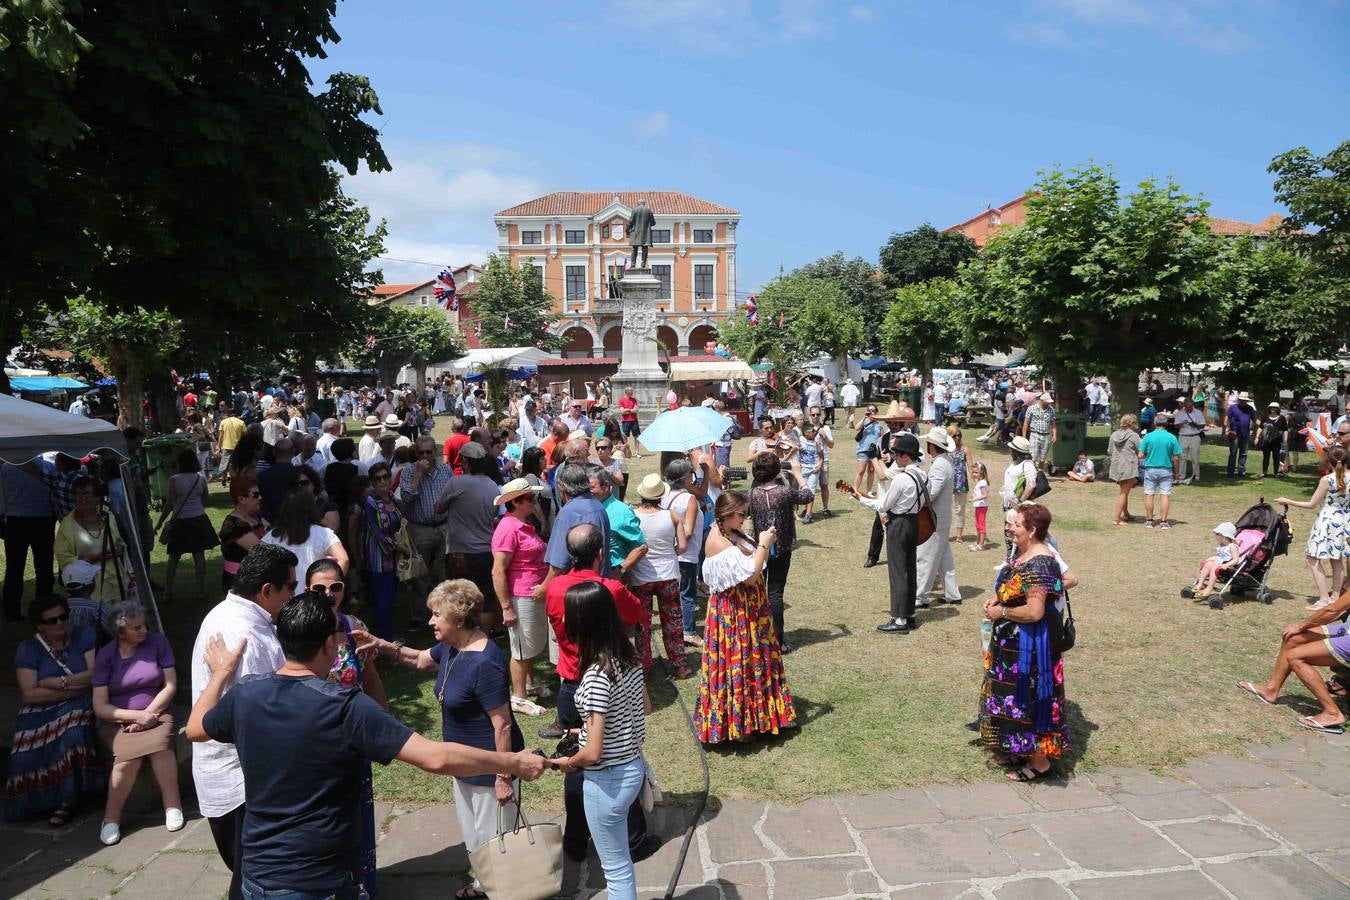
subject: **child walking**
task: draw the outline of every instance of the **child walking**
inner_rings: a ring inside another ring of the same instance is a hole
[[[976,541],[969,549],[973,551],[980,551],[985,549],[987,530],[987,518],[989,503],[989,486],[986,466],[981,462],[974,462],[971,467],[975,475],[975,481],[971,493],[976,532]]]

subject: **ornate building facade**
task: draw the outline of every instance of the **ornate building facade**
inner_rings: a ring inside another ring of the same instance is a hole
[[[716,339],[719,324],[737,309],[736,262],[738,211],[681,192],[655,191],[557,192],[505,209],[493,216],[498,232],[498,253],[518,266],[533,265],[539,269],[547,292],[558,299],[565,358],[620,358],[622,347],[620,303],[610,295],[609,278],[631,262],[626,227],[634,207],[644,198],[656,221],[648,264],[661,285],[656,304],[657,336],[670,356],[701,353],[705,342]]]

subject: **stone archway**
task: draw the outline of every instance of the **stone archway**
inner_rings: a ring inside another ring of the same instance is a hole
[[[571,326],[560,332],[563,341],[562,354],[563,358],[588,358],[593,355],[594,337],[588,329],[580,326]]]
[[[603,333],[602,337],[603,357],[622,358],[623,338],[622,327],[616,324],[607,328]]]
[[[656,335],[663,347],[666,354],[671,357],[678,355],[679,341],[679,337],[675,329],[668,325],[663,324],[658,326]]]
[[[704,345],[710,341],[716,342],[718,338],[718,330],[716,326],[709,324],[699,324],[690,329],[687,342],[690,354],[698,355],[708,353]]]

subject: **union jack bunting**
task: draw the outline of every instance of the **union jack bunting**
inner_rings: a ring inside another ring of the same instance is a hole
[[[757,325],[759,321],[759,316],[757,306],[757,299],[755,295],[750,295],[747,299],[745,306],[745,312],[748,324],[753,325]]]
[[[459,311],[459,301],[455,282],[451,270],[447,267],[440,272],[436,279],[438,283],[433,291],[434,296],[438,303],[451,311]]]
[[[369,336],[366,340],[365,345],[367,349],[374,350],[377,345],[377,339],[373,336]]]

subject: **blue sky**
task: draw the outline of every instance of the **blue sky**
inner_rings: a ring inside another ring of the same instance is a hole
[[[778,273],[837,250],[874,259],[888,235],[927,222],[944,228],[1021,194],[1044,166],[1113,163],[1124,185],[1171,173],[1188,192],[1204,194],[1213,215],[1255,221],[1276,211],[1266,167],[1274,155],[1301,144],[1323,153],[1350,136],[1350,4],[1343,0],[1007,0],[1003,2],[846,2],[719,0],[458,3],[344,0],[335,24],[343,40],[310,67],[318,82],[337,69],[369,75],[385,111],[378,122],[394,171],[351,178],[348,189],[390,223],[389,256],[443,263],[482,262],[496,243],[493,212],[554,190],[678,189],[740,210],[739,288],[750,291]],[[433,276],[432,267],[386,262],[386,281]]]

